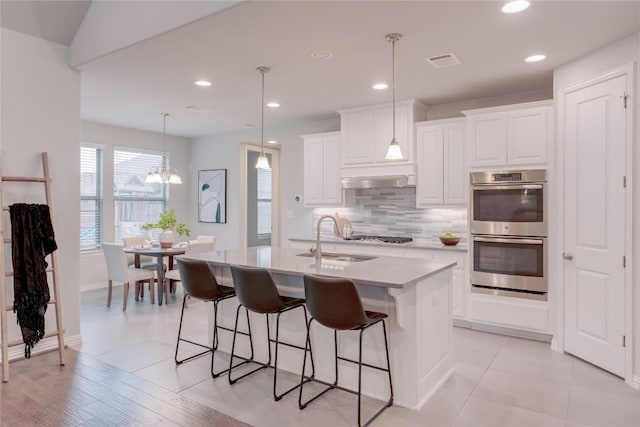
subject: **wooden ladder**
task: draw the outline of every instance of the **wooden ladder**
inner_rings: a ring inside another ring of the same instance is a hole
[[[7,303],[7,277],[12,277],[15,273],[6,271],[5,260],[5,244],[11,244],[11,238],[5,238],[2,218],[0,218],[0,237],[4,243],[0,247],[0,279],[3,283],[0,287],[0,310],[2,358],[2,374],[3,382],[9,382],[9,367],[8,348],[24,344],[22,340],[8,342],[7,312],[13,312],[13,306]],[[64,366],[65,362],[64,330],[62,323],[62,317],[60,301],[57,252],[55,250],[51,255],[51,265],[46,269],[47,273],[52,273],[53,281],[53,296],[48,305],[55,305],[56,330],[45,333],[44,338],[58,336],[58,349],[60,366]],[[46,202],[49,208],[52,224],[54,217],[52,204],[51,181],[49,170],[47,152],[42,152],[43,177],[18,177],[2,176],[0,188],[0,202],[3,212],[8,212],[9,208],[2,203],[3,184],[9,182],[32,183],[44,183]]]

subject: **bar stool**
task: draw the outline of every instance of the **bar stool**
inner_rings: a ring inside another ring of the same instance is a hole
[[[281,345],[304,350],[305,358],[307,345],[304,347],[289,343],[279,341],[279,332],[280,316],[284,313],[297,308],[302,308],[305,316],[305,327],[308,318],[304,299],[288,297],[279,295],[275,283],[269,270],[258,268],[232,265],[231,269],[236,295],[240,303],[237,309],[229,372],[228,376],[230,385],[255,372],[268,367],[274,368],[273,395],[275,401],[279,401],[282,397],[300,386],[296,385],[280,394],[277,394],[278,348]],[[251,371],[233,379],[231,375],[233,369],[231,365],[235,356],[236,330],[237,332],[239,313],[243,306],[247,314],[247,321],[250,326],[248,311],[266,315],[268,354],[268,361],[264,363],[252,360],[251,362],[260,365]],[[276,314],[276,332],[275,339],[271,339],[269,319],[269,314]],[[315,370],[312,351],[309,343],[309,349],[312,367],[312,373],[311,378],[302,378],[303,383],[309,381],[314,376]],[[275,358],[273,367],[271,363],[271,343],[275,343]]]
[[[393,404],[393,394],[388,345],[385,322],[387,315],[379,312],[365,311],[353,280],[341,278],[334,278],[311,275],[304,275],[304,280],[306,304],[311,315],[307,328],[307,338],[306,342],[310,344],[310,332],[311,324],[314,320],[326,327],[334,330],[335,362],[335,381],[331,383],[313,379],[313,381],[329,386],[303,404],[302,399],[303,383],[305,369],[304,362],[299,395],[299,409],[304,409],[311,402],[332,389],[338,389],[358,395],[358,426],[368,425],[385,409]],[[389,381],[390,397],[384,406],[380,409],[363,424],[361,422],[361,406],[362,366],[387,372]],[[362,362],[362,344],[363,332],[370,327],[382,323],[386,354],[387,368],[367,364]],[[337,339],[337,334],[339,330],[350,330],[359,331],[359,352],[358,361],[338,356]],[[358,365],[358,392],[338,386],[338,360],[354,363]],[[306,348],[304,361],[306,362]]]
[[[219,285],[208,263],[202,260],[182,258],[177,258],[178,269],[184,290],[184,294],[177,341],[176,344],[175,361],[178,365],[211,352],[211,374],[214,378],[228,371],[228,369],[217,372],[214,371],[214,357],[218,344],[218,329],[233,331],[235,336],[235,330],[217,324],[218,303],[235,296],[235,288]],[[184,312],[188,296],[207,302],[213,302],[214,312],[213,342],[211,347],[181,337]],[[181,341],[207,349],[204,351],[181,360],[178,359],[179,347]],[[248,333],[238,332],[249,336],[251,351],[251,356],[248,358],[242,358],[243,362],[237,364],[236,367],[249,362],[253,357],[253,346],[250,331]]]

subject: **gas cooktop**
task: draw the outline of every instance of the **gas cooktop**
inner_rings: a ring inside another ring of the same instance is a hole
[[[372,242],[395,243],[399,244],[404,243],[412,242],[412,238],[408,237],[401,237],[381,236],[359,235],[352,235],[344,238],[344,240],[367,241]]]

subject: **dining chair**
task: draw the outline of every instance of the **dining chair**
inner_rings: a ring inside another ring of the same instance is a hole
[[[204,241],[213,242],[214,246],[216,241],[216,236],[206,235],[197,235],[196,240],[199,241]]]
[[[126,311],[128,298],[129,286],[131,282],[135,282],[135,298],[137,302],[141,286],[140,282],[148,281],[151,284],[154,278],[154,272],[146,269],[129,268],[127,264],[127,258],[122,245],[111,243],[103,243],[102,247],[107,266],[108,282],[108,290],[107,307],[110,307],[112,298],[112,289],[114,281],[122,283],[124,287],[123,306],[123,311]]]
[[[131,247],[140,246],[140,247],[149,241],[148,236],[129,236],[121,238],[125,247]],[[140,264],[139,268],[143,268],[156,271],[157,266],[156,259],[153,257],[141,255],[140,258]],[[127,260],[129,266],[133,266],[135,262],[135,254],[126,254]]]
[[[200,241],[196,240],[189,242],[185,250],[184,257],[196,257],[196,255],[205,252],[215,251],[215,240],[211,241]],[[165,295],[168,300],[170,290],[172,290],[172,284],[175,282],[181,282],[180,269],[174,269],[166,272],[165,279],[167,284],[163,288],[165,291]],[[188,306],[185,299],[185,307]]]

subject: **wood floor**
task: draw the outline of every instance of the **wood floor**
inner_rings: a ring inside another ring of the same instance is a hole
[[[59,367],[57,351],[35,356],[29,360],[21,360],[10,364],[11,373],[10,382],[0,384],[0,426],[197,426],[249,426],[244,423],[194,401],[167,390],[137,376],[97,360],[91,356],[68,349],[66,367]]]

